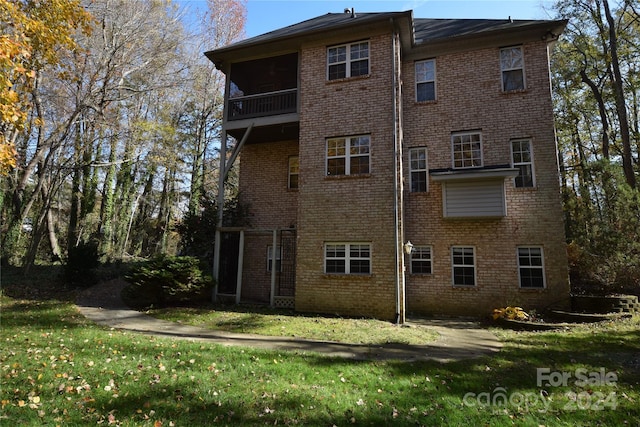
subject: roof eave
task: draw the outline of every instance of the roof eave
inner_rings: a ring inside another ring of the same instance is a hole
[[[405,57],[411,58],[416,55],[423,55],[427,53],[434,56],[444,53],[458,52],[482,47],[497,46],[506,46],[512,43],[522,43],[540,40],[550,43],[555,42],[562,33],[569,21],[564,19],[562,20],[555,20],[539,21],[526,26],[518,26],[510,28],[501,28],[478,33],[474,33],[429,40],[422,42],[417,40],[412,51],[405,51]]]
[[[385,26],[399,21],[400,25],[396,24],[407,37],[407,29],[411,29],[411,39],[413,35],[412,26],[413,19],[411,10],[403,12],[397,12],[381,13],[377,16],[365,20],[357,21],[357,17],[353,22],[341,22],[334,25],[281,35],[263,39],[263,35],[253,43],[250,39],[205,52],[205,56],[214,63],[217,69],[224,71],[224,64],[231,59],[240,57],[247,58],[262,54],[268,51],[270,56],[276,52],[290,52],[298,49],[301,44],[317,38],[318,34],[328,33],[339,34],[352,34],[364,29],[370,30],[372,26]],[[266,50],[264,46],[270,46]]]

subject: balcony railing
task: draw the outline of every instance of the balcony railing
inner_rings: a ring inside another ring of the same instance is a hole
[[[297,89],[284,90],[232,98],[229,100],[227,117],[228,121],[283,114],[290,113],[295,113],[297,110]]]

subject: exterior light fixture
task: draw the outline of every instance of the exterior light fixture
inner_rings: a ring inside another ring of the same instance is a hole
[[[412,253],[414,246],[410,241],[408,241],[403,245],[404,251],[407,255],[409,255]]]

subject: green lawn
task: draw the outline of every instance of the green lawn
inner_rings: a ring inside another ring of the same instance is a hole
[[[569,332],[525,333],[498,331],[506,346],[498,355],[455,363],[383,361],[362,362],[309,354],[264,351],[160,338],[98,327],[82,317],[73,304],[55,299],[1,298],[0,362],[0,425],[41,426],[111,425],[134,426],[268,425],[344,426],[348,425],[549,426],[640,425],[640,318],[600,325],[581,327]],[[537,385],[536,368],[548,368],[552,378],[563,373],[571,375],[563,386]],[[591,379],[587,385],[576,381],[602,371],[618,378]]]
[[[240,333],[249,333],[263,335],[291,337],[358,344],[380,344],[393,343],[423,345],[437,339],[439,335],[434,331],[424,327],[415,327],[399,326],[389,322],[372,319],[332,317],[326,317],[315,315],[304,315],[288,311],[276,310],[257,306],[253,307],[239,306],[216,306],[196,308],[168,308],[148,310],[146,313],[154,317],[209,329]]]

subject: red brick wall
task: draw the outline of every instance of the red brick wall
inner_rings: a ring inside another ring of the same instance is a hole
[[[405,188],[404,218],[405,238],[417,245],[433,245],[433,275],[407,275],[407,301],[409,312],[485,315],[494,307],[517,304],[526,309],[540,308],[568,296],[568,280],[546,47],[543,42],[524,45],[527,90],[506,94],[500,90],[499,48],[437,56],[437,102],[415,104],[413,61],[403,64],[403,104]],[[250,145],[243,149],[240,175],[241,199],[250,203],[251,221],[254,228],[265,228],[297,226],[296,310],[393,319],[396,313],[396,275],[394,205],[394,171],[392,41],[390,33],[370,38],[371,75],[332,83],[326,81],[326,44],[306,45],[300,53],[300,141]],[[501,219],[443,219],[441,185],[430,180],[427,194],[408,193],[408,147],[426,146],[428,150],[428,168],[451,168],[450,132],[475,129],[483,131],[484,165],[510,164],[510,139],[532,138],[536,184],[534,189],[515,189],[511,178],[505,181],[507,216]],[[371,135],[370,175],[354,177],[325,177],[326,137],[360,135]],[[372,274],[364,276],[324,274],[324,244],[328,242],[364,242],[372,244]],[[255,236],[247,240],[243,292],[243,298],[266,298],[270,276],[266,271],[266,252],[271,238]],[[547,287],[543,290],[521,290],[518,285],[516,249],[518,245],[543,246]],[[452,287],[450,247],[460,245],[476,247],[477,286],[471,289]],[[288,156],[298,153],[300,160],[300,191],[286,191]]]
[[[536,188],[514,188],[513,179],[505,180],[507,216],[501,219],[463,220],[444,219],[442,213],[442,193],[440,183],[430,181],[428,193],[406,193],[406,238],[416,245],[433,245],[433,275],[407,275],[407,301],[409,310],[422,313],[471,314],[488,314],[493,306],[518,305],[526,309],[543,307],[568,297],[568,276],[551,100],[546,45],[541,42],[524,45],[527,90],[516,93],[503,93],[501,89],[498,48],[440,56],[436,58],[437,100],[431,103],[415,104],[414,63],[404,63],[405,147],[427,146],[429,169],[451,168],[451,132],[476,129],[482,130],[484,165],[511,164],[510,140],[516,138],[532,138]],[[542,290],[521,290],[518,284],[516,249],[518,245],[543,246],[547,289]],[[476,252],[477,286],[471,290],[452,287],[450,249],[454,245],[475,246]]]
[[[295,228],[297,222],[298,190],[288,190],[288,157],[298,155],[298,141],[283,141],[274,143],[249,144],[243,147],[240,159],[240,200],[249,206],[250,228],[266,230],[277,228]],[[243,301],[268,303],[270,299],[271,275],[267,270],[267,249],[272,243],[272,234],[263,232],[247,232],[245,236],[244,260],[241,295]]]
[[[394,155],[392,94],[392,53],[391,38],[389,34],[370,38],[371,76],[335,82],[326,82],[326,45],[319,45],[304,49],[301,54],[301,76],[300,157],[301,180],[298,215],[298,243],[296,297],[296,309],[303,311],[337,313],[344,315],[365,316],[394,319],[395,309],[394,182]],[[366,176],[325,177],[326,137],[355,135],[370,134],[370,174]],[[372,256],[372,274],[365,276],[324,274],[324,246],[325,242],[366,242],[371,244]]]

